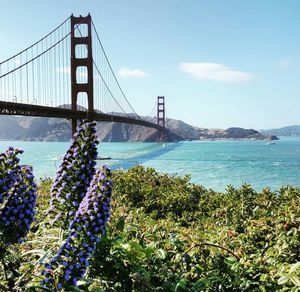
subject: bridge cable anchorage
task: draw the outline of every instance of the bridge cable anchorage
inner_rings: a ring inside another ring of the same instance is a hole
[[[93,64],[94,64],[96,69],[104,84],[109,93],[119,107],[123,112],[124,113],[126,114],[126,112],[123,108],[119,103],[110,89],[108,85],[100,71],[97,65],[94,60],[93,58]],[[82,34],[79,28],[76,29],[79,31],[79,32],[82,37]]]
[[[138,118],[142,119],[136,112],[131,105],[123,91],[117,79],[113,69],[105,51],[101,41],[99,35],[92,19],[92,25],[96,34],[98,41],[101,47],[107,62],[115,80],[121,92],[127,103],[131,109],[137,116]]]

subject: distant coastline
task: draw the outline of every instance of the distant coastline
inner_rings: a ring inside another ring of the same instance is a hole
[[[262,133],[268,135],[273,135],[285,137],[300,137],[300,125],[290,125],[292,126],[288,126],[276,129],[265,129],[259,131]]]
[[[51,141],[60,142],[69,141],[71,137],[70,123],[69,120],[34,117],[24,117],[0,116],[0,140],[40,141],[51,142]],[[210,141],[223,139],[238,140],[279,140],[278,136],[268,132],[258,131],[254,129],[246,129],[238,127],[233,127],[226,129],[214,129],[202,128],[189,125],[179,120],[171,119],[166,119],[166,126],[169,131],[168,136],[168,142],[185,141],[206,140]],[[97,134],[100,141],[107,142],[154,142],[158,140],[158,134],[156,129],[143,127],[143,126],[115,123],[99,122],[97,126]],[[152,122],[156,118],[146,117],[144,118]]]

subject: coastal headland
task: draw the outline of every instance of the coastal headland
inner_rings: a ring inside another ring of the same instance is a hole
[[[70,124],[69,120],[32,117],[22,117],[0,116],[0,139],[11,140],[44,141],[67,141],[71,139]],[[173,119],[166,119],[166,127],[170,130],[169,141],[198,140],[231,139],[273,140],[278,140],[277,136],[270,134],[263,134],[256,130],[252,129],[246,129],[238,127],[231,127],[227,129],[211,129],[198,127],[187,124],[182,121]],[[136,125],[117,123],[100,122],[97,126],[97,134],[100,141],[107,142],[124,142],[128,141],[133,142],[139,141],[144,142],[153,142],[157,140],[157,130]],[[155,118],[146,117],[150,122]]]

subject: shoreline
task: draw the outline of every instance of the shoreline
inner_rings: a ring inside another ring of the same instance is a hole
[[[161,141],[129,141],[131,140],[123,141],[98,141],[101,143],[176,143],[185,142],[206,141],[278,141],[282,139],[280,138],[299,138],[300,140],[300,136],[280,136],[276,138],[278,139],[257,138],[221,138],[223,137],[217,138],[210,138],[192,139],[188,139],[176,141],[165,141],[167,142]],[[22,140],[20,139],[0,139],[0,141],[5,141],[5,142],[9,141],[20,142],[31,142],[52,143],[62,142],[63,143],[70,142],[71,137],[70,140],[55,140],[47,141],[49,140],[29,139]]]

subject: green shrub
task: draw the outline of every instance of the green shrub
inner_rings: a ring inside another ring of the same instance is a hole
[[[299,291],[300,283],[300,189],[288,186],[274,192],[267,188],[259,192],[254,190],[247,184],[238,189],[229,186],[223,193],[205,189],[201,186],[191,183],[188,176],[180,177],[158,173],[154,169],[137,166],[125,171],[117,171],[113,172],[114,192],[112,198],[112,214],[108,226],[107,233],[97,245],[95,252],[89,261],[89,267],[86,275],[78,284],[74,291],[238,291]],[[41,228],[28,234],[30,240],[20,246],[20,271],[14,276],[17,289],[38,285],[40,265],[48,258],[52,258],[63,241],[63,237],[58,229],[53,228],[44,233]],[[44,206],[49,204],[49,181],[45,180],[39,185],[37,202],[38,210],[36,217],[42,225]]]

